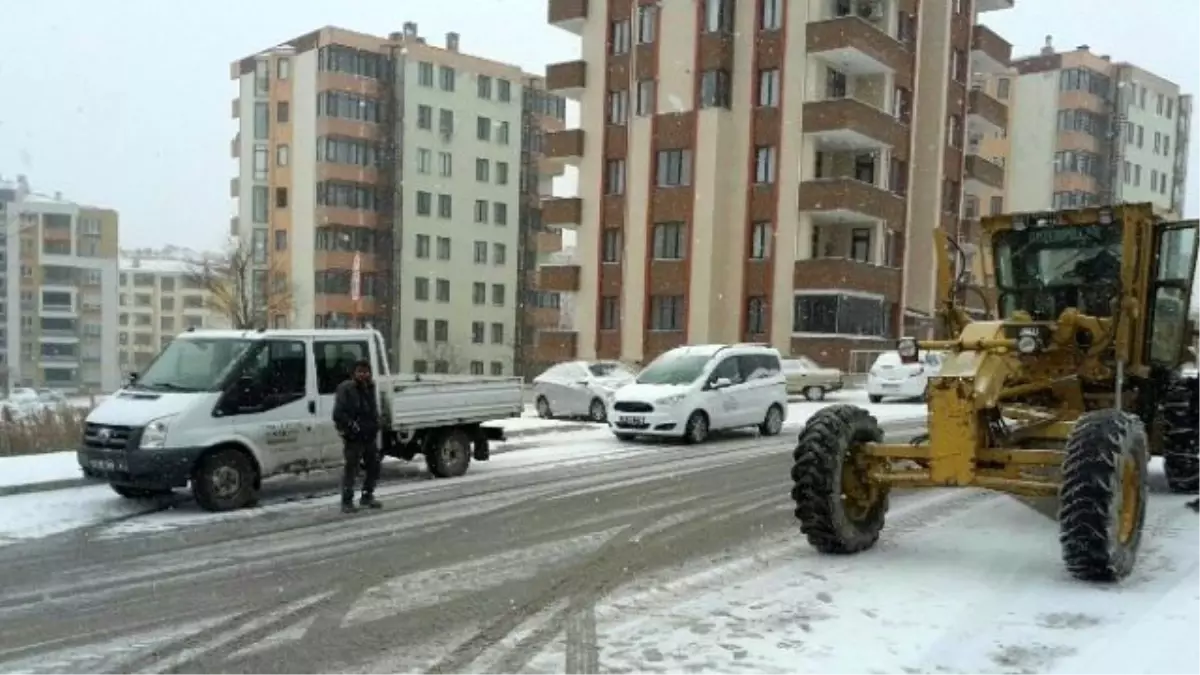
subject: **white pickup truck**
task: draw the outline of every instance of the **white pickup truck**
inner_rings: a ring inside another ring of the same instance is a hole
[[[424,454],[429,471],[436,477],[462,476],[471,461],[489,458],[489,441],[504,439],[502,428],[482,425],[486,421],[520,416],[523,410],[523,386],[520,377],[390,374],[380,332],[371,329],[329,330],[189,331],[174,338],[140,375],[89,413],[77,459],[85,476],[109,482],[117,493],[128,498],[148,497],[189,485],[199,505],[210,511],[232,510],[255,503],[262,480],[270,476],[342,466],[342,444],[332,422],[335,388],[351,374],[355,362],[366,357],[373,364],[383,424],[381,447],[384,454],[408,460]]]

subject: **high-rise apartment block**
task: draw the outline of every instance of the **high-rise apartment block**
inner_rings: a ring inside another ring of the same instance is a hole
[[[231,73],[241,89],[232,110],[240,128],[231,150],[240,163],[231,189],[239,204],[232,231],[249,246],[256,266],[254,293],[289,292],[291,315],[263,317],[272,325],[331,327],[373,324],[387,334],[393,365],[406,370],[510,374],[524,361],[518,312],[534,289],[521,274],[529,230],[538,228],[539,161],[524,136],[531,119],[548,116],[532,107],[530,91],[536,83],[516,67],[461,53],[458,34],[448,33],[443,47],[427,44],[410,22],[403,31],[380,37],[325,27],[233,64]]]
[[[1013,95],[1020,101],[1010,126],[1012,153],[1009,161],[1012,169],[1008,195],[1013,210],[1036,210],[1124,202],[1151,202],[1165,214],[1182,216],[1186,194],[1192,96],[1182,94],[1178,85],[1128,62],[1113,61],[1109,56],[1094,54],[1086,44],[1069,51],[1056,51],[1049,36],[1040,54],[1014,61]]]
[[[118,304],[120,308],[119,361],[122,372],[141,372],[161,349],[181,332],[194,329],[228,327],[229,319],[213,306],[211,295],[199,272],[202,268],[202,261],[126,254],[120,260]]]
[[[1013,0],[811,0],[700,0],[692,3],[627,0],[548,0],[549,23],[581,37],[581,59],[547,67],[547,88],[581,101],[581,127],[546,135],[547,154],[579,166],[579,194],[543,202],[544,223],[578,229],[578,300],[571,329],[538,333],[538,353],[543,360],[601,357],[644,362],[667,349],[684,343],[758,341],[835,366],[851,366],[856,354],[891,348],[898,334],[926,335],[933,323],[935,227],[959,235],[965,179],[995,188],[996,174],[967,148],[967,128],[1004,127],[1006,110],[970,89],[972,70],[1007,68],[1011,46],[976,22],[979,12],[1012,8]]]
[[[0,390],[10,386],[48,387],[66,392],[110,392],[119,386],[120,372],[117,357],[117,266],[118,217],[116,211],[77,204],[59,194],[45,195],[32,192],[24,175],[13,181],[0,180],[0,363]]]

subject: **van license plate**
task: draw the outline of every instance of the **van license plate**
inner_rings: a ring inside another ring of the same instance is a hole
[[[643,426],[645,423],[645,417],[621,416],[618,420],[619,424],[633,426]]]
[[[124,471],[125,467],[124,462],[110,459],[91,459],[89,462],[89,466],[94,469],[104,471]]]

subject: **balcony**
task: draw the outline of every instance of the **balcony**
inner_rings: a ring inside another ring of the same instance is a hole
[[[1012,45],[1006,41],[996,33],[984,25],[975,25],[972,29],[972,44],[971,63],[972,71],[995,74],[1005,73],[1011,64]]]
[[[805,103],[803,109],[803,131],[817,141],[822,149],[859,151],[904,147],[906,155],[909,128],[885,112],[871,105],[852,98],[838,99]]]
[[[1004,168],[977,155],[967,154],[965,162],[965,168],[966,188],[968,192],[976,192],[981,185],[993,189],[1004,189]],[[972,182],[976,183],[976,186],[972,186]]]
[[[1012,9],[1016,0],[975,0],[974,5],[975,9],[980,12],[994,11]]]
[[[972,89],[968,95],[968,127],[976,131],[981,131],[990,135],[998,134],[1006,130],[1008,125],[1008,107],[987,94],[981,89]]]
[[[832,288],[845,289],[880,295],[892,301],[898,301],[901,295],[902,275],[901,270],[846,258],[825,257],[798,261],[794,263],[793,280],[794,290],[827,290]]]
[[[536,336],[535,359],[542,362],[557,363],[576,359],[577,341],[577,335],[576,331],[556,330],[539,330]]]
[[[566,161],[570,163],[578,162],[583,157],[585,134],[582,129],[572,129],[545,134],[544,155],[548,158]]]
[[[547,90],[575,100],[580,100],[586,87],[586,62],[581,60],[551,64],[546,67],[545,85]]]
[[[581,225],[582,220],[583,202],[581,198],[575,197],[564,198],[560,197],[543,199],[541,206],[542,223],[547,226],[561,227],[577,227]]]
[[[588,0],[548,0],[548,24],[582,37],[583,28],[588,15]]]
[[[579,265],[569,264],[545,264],[538,267],[537,289],[545,291],[564,292],[578,292],[580,285],[581,269]]]
[[[807,48],[809,53],[836,66],[840,70],[849,75],[867,75],[893,73],[906,76],[912,72],[912,56],[902,43],[861,18],[850,16],[807,24]]]
[[[238,119],[240,116],[240,109],[241,107],[240,98],[234,98],[231,102],[231,115],[232,119]]]
[[[240,157],[240,132],[234,136],[235,137],[231,140],[230,151],[230,156],[235,159]]]
[[[815,224],[851,221],[885,221],[897,226],[904,222],[906,206],[903,198],[872,184],[846,177],[820,178],[802,182],[799,191],[798,207],[800,211],[810,213]]]
[[[240,195],[240,188],[239,190],[240,183],[239,178],[235,177],[230,179],[230,198],[238,198]]]

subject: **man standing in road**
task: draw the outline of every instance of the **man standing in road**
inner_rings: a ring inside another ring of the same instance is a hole
[[[342,512],[351,513],[356,511],[353,498],[359,464],[364,465],[365,471],[360,505],[365,508],[379,509],[381,505],[373,496],[379,476],[381,461],[377,439],[380,428],[378,405],[369,361],[362,359],[355,363],[352,377],[339,384],[336,390],[333,414],[333,421],[343,440],[345,461],[342,485]]]

